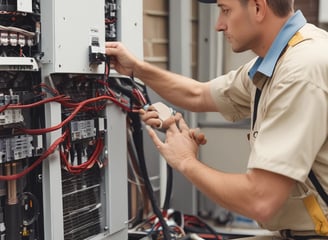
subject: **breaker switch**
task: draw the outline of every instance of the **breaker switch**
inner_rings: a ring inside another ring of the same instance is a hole
[[[95,64],[99,65],[100,64],[106,60],[106,55],[100,51],[100,46],[98,37],[92,37],[91,44],[89,47],[89,61],[91,65]]]

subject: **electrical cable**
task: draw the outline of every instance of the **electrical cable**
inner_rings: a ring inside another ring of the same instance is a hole
[[[40,157],[27,168],[23,170],[23,171],[19,173],[6,176],[2,175],[0,175],[0,181],[7,181],[16,180],[24,176],[30,172],[35,168],[45,159],[56,150],[56,148],[66,139],[66,135],[68,135],[64,133],[61,137],[56,140]]]
[[[37,135],[49,132],[50,131],[54,131],[59,129],[70,122],[84,106],[89,104],[95,102],[103,100],[113,100],[113,98],[109,96],[100,96],[98,97],[87,99],[79,103],[71,114],[64,120],[60,123],[56,125],[49,128],[41,129],[18,129],[20,130],[27,134],[33,135]]]
[[[37,197],[31,192],[22,192],[20,196],[20,202],[28,205],[28,209],[32,208],[33,210],[33,215],[29,217],[30,213],[27,217],[29,218],[23,219],[23,225],[25,226],[29,226],[33,224],[37,219],[40,213],[39,210],[39,203]],[[23,206],[25,211],[26,211],[27,208]]]
[[[164,210],[168,210],[170,207],[170,203],[173,187],[173,171],[172,167],[168,164],[166,162],[167,170],[166,189],[165,198],[164,202],[163,207]],[[150,103],[149,95],[148,95],[146,86],[142,85],[144,94],[141,94],[141,92],[138,88],[137,90],[139,90],[135,92],[136,96],[140,95],[139,99],[143,99],[142,100],[141,104],[145,105],[146,103]]]
[[[132,120],[133,133],[134,143],[137,144],[137,148],[136,146],[139,162],[140,168],[142,175],[144,179],[145,186],[149,194],[150,201],[153,209],[154,214],[156,215],[162,228],[162,229],[164,240],[171,240],[172,238],[170,233],[170,229],[167,224],[160,209],[158,207],[155,200],[153,190],[150,182],[146,165],[144,155],[143,148],[143,144],[142,129],[141,122],[139,114],[133,113],[128,113],[129,118]]]
[[[173,170],[171,166],[168,166],[170,165],[166,163],[167,169],[166,190],[164,203],[163,206],[164,211],[165,210],[168,210],[170,207],[170,203],[173,187]]]
[[[68,123],[77,115],[79,111],[86,110],[100,110],[90,107],[86,107],[88,104],[100,101],[105,101],[109,100],[115,103],[124,110],[131,111],[127,106],[123,104],[114,97],[106,95],[101,96],[93,98],[87,99],[79,103],[75,103],[69,102],[70,98],[63,95],[59,95],[59,92],[55,89],[48,87],[44,84],[41,86],[48,89],[52,94],[57,96],[40,100],[40,101],[29,104],[7,104],[0,107],[0,113],[8,109],[21,109],[32,108],[47,103],[55,101],[65,106],[68,106],[74,109],[68,117],[60,123],[54,126],[47,128],[32,129],[16,128],[15,129],[29,135],[38,135],[46,133],[60,129]],[[14,180],[19,178],[23,176],[29,172],[33,169],[55,150],[56,147],[66,139],[67,133],[60,137],[62,138],[57,139],[45,153],[37,160],[30,166],[21,172],[21,173],[8,176],[0,176],[0,180]],[[88,168],[90,162],[83,165],[76,168],[75,167],[71,168],[71,166],[67,165],[73,172],[78,172],[82,169]],[[100,153],[99,146],[104,143],[97,141],[97,150],[90,160],[94,161],[98,157]],[[145,100],[141,93],[137,93],[136,99],[139,99],[139,103],[143,104]],[[132,113],[134,111],[132,108]]]
[[[173,178],[173,171],[171,167],[167,164],[167,179],[166,190],[165,199],[163,207],[164,213],[165,211],[166,213],[170,206],[170,201],[172,192]],[[135,97],[136,99],[140,99],[140,105],[144,106],[145,105],[148,103],[150,103],[150,100],[147,93],[147,89],[143,84],[143,90],[144,94],[142,94],[140,90],[136,87],[136,83],[134,81],[133,76],[131,79],[134,83],[135,88],[133,89],[132,93]]]
[[[0,107],[0,113],[4,112],[5,110],[9,108],[10,104],[7,104]]]
[[[71,165],[68,160],[68,153],[70,152],[70,148],[71,146],[69,142],[68,145],[64,150],[65,151],[60,151],[60,153],[61,159],[68,171],[73,174],[79,174],[86,170],[90,168],[97,162],[98,158],[102,152],[104,146],[103,141],[99,136],[95,141],[95,148],[92,154],[87,161],[81,164],[77,165]],[[69,140],[69,129],[67,129],[65,133],[66,133],[66,140]]]
[[[97,81],[104,84],[109,95],[103,95],[93,98],[87,99],[81,102],[77,103],[71,102],[69,97],[63,95],[59,95],[59,92],[55,89],[43,84],[40,86],[45,89],[53,95],[55,95],[54,97],[43,99],[39,101],[29,104],[7,104],[0,107],[0,113],[8,109],[26,109],[31,108],[52,102],[57,102],[66,107],[74,109],[69,117],[59,124],[55,126],[47,128],[33,129],[26,129],[18,128],[22,131],[27,134],[33,135],[37,135],[57,130],[62,127],[74,118],[78,112],[83,111],[99,111],[104,109],[105,105],[94,107],[87,106],[88,104],[93,103],[100,101],[108,100],[114,103],[127,112],[131,111],[135,111],[141,108],[145,103],[145,99],[140,90],[136,88],[131,90],[131,95],[134,96],[134,102],[138,105],[133,107],[126,106],[127,102],[123,99],[117,99],[117,98],[106,82]]]
[[[204,233],[204,230],[208,230],[206,231],[211,234],[217,240],[221,240],[222,238],[211,226],[197,217],[196,216],[188,215],[184,215],[184,223],[185,223],[184,227],[186,231],[187,232],[200,233]]]
[[[64,95],[61,95],[50,98],[47,98],[34,103],[28,104],[9,104],[9,106],[3,110],[10,109],[25,109],[34,107],[45,104],[45,103],[54,102],[62,102],[65,98],[65,96]],[[0,109],[0,113],[2,110],[4,109]]]
[[[143,219],[143,215],[149,212],[149,205],[148,207],[149,198],[148,193],[145,187],[142,177],[141,178],[140,168],[138,164],[137,155],[136,151],[135,146],[133,143],[132,133],[131,132],[130,124],[127,120],[127,126],[128,124],[127,131],[128,131],[127,138],[127,145],[129,156],[129,163],[131,167],[133,173],[135,177],[138,190],[141,195],[142,199],[142,206],[140,206],[138,213],[134,220],[129,224],[131,228],[135,226],[140,223]]]

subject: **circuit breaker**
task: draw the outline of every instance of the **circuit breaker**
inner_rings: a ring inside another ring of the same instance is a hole
[[[136,55],[142,59],[142,0],[8,0],[0,2],[0,155],[0,240],[80,240],[85,239],[96,240],[100,239],[121,240],[128,239],[128,225],[127,157],[126,142],[126,113],[133,108],[135,103],[116,88],[112,88],[112,83],[129,83],[134,80],[126,76],[121,76],[111,69],[105,51],[105,41],[122,41]]]

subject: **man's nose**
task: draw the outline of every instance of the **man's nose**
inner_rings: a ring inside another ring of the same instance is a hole
[[[223,20],[221,16],[219,16],[217,20],[216,27],[215,26],[216,31],[220,32],[221,31],[225,31],[227,29],[227,25],[226,24]]]

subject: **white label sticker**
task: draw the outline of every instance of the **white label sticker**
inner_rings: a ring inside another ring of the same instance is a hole
[[[17,10],[23,12],[28,12],[32,13],[32,0],[17,0]]]

